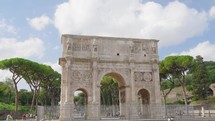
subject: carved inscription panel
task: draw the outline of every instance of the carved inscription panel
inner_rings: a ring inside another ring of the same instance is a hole
[[[86,39],[74,39],[73,41],[72,50],[75,51],[90,51],[91,50],[90,45],[91,45],[90,40]]]
[[[89,62],[73,62],[72,66],[72,70],[91,70],[91,63]]]
[[[73,41],[72,50],[75,51],[81,51],[81,41],[77,39],[74,39]]]

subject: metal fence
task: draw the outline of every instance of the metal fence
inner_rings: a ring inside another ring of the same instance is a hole
[[[120,115],[119,111],[120,113],[120,109],[119,105],[101,105],[100,108],[100,117],[103,118],[115,117],[119,117]]]
[[[151,105],[150,105],[128,104],[127,105],[126,112],[126,116],[122,116],[120,113],[120,107],[117,105],[113,106],[109,106],[99,105],[98,107],[100,108],[99,112],[99,116],[98,118],[103,120],[104,121],[108,120],[111,121],[119,120],[122,121],[175,121],[215,121],[215,108],[210,107],[199,106],[199,107],[180,105],[155,105],[157,104]],[[39,106],[37,110],[37,116],[38,120],[44,119],[45,120],[55,120],[59,119],[60,115],[60,108],[59,106],[49,107],[45,107]],[[84,120],[88,119],[86,114],[90,111],[94,111],[95,110],[90,108],[97,105],[90,106],[92,105],[86,105],[84,106],[74,106],[72,114],[73,118],[80,120]]]
[[[59,119],[60,113],[60,106],[38,106],[37,111],[37,121],[39,121],[43,119],[44,120],[52,120]]]

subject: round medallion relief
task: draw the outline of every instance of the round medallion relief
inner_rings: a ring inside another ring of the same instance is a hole
[[[145,72],[143,76],[144,80],[147,81],[151,81],[152,80],[152,76],[151,73],[147,72]]]
[[[142,78],[142,73],[140,72],[136,72],[135,71],[134,76],[135,81],[142,81],[143,77]]]
[[[77,81],[80,80],[81,76],[81,75],[80,71],[74,70],[76,71],[72,71],[72,79]]]

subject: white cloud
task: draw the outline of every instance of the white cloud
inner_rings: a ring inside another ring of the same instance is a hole
[[[0,30],[1,34],[3,31],[3,33],[8,32],[9,33],[16,34],[17,32],[14,26],[7,24],[5,20],[1,19],[3,20],[0,19]]]
[[[2,82],[6,81],[6,78],[10,78],[11,80],[12,76],[12,73],[10,71],[6,70],[0,70],[0,82]],[[30,91],[30,87],[29,86],[23,78],[21,81],[20,79],[20,82],[18,84],[18,90],[22,89],[26,89]]]
[[[213,44],[208,41],[205,41],[200,43],[195,47],[186,51],[181,52],[180,54],[176,54],[176,53],[173,55],[190,55],[194,57],[194,59],[197,55],[201,55],[204,59],[204,60],[209,61],[215,61],[215,53],[214,55],[215,49],[215,44]]]
[[[215,6],[211,7],[211,9],[209,11],[209,17],[214,18],[215,18]]]
[[[22,58],[36,57],[41,58],[43,56],[44,52],[45,49],[44,44],[42,40],[37,38],[30,38],[26,40],[22,41],[19,41],[13,38],[0,38],[0,60],[3,59],[15,57],[24,57]]]
[[[7,70],[0,70],[0,82],[3,81],[5,81],[6,78],[11,78],[12,74],[13,73],[11,73]]]
[[[30,26],[33,28],[37,30],[40,30],[44,29],[47,25],[51,23],[51,19],[47,16],[45,15],[41,15],[43,16],[33,18],[31,19],[27,18],[27,20]]]
[[[166,46],[173,45],[184,42],[189,38],[196,36],[203,33],[208,27],[208,13],[203,11],[198,11],[192,8],[188,8],[185,4],[178,1],[171,2],[166,6],[153,2],[149,2],[143,3],[139,0],[88,0],[68,0],[70,1],[61,4],[57,6],[55,13],[55,25],[61,34],[74,34],[93,35],[116,36],[126,37],[145,38],[154,38],[160,40],[160,46]]]

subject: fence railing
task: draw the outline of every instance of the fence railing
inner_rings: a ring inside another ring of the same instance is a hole
[[[157,104],[151,105],[150,105],[128,104],[127,103],[125,110],[126,108],[126,112],[124,109],[124,115],[121,114],[122,109],[120,109],[120,106],[116,105],[112,106],[102,105],[96,105],[90,106],[92,105],[78,106],[73,106],[72,114],[72,118],[82,119],[84,120],[88,119],[88,115],[90,111],[94,111],[95,108],[93,109],[90,108],[93,107],[98,106],[100,110],[99,111],[98,119],[104,119],[102,120],[109,119],[116,119],[126,120],[124,119],[135,121],[150,121],[151,119],[155,121],[166,121],[172,119],[174,119],[174,121],[215,121],[215,108],[210,107],[210,108],[202,106],[198,107],[181,105],[155,105]],[[60,106],[48,107],[46,107],[38,106],[37,112],[37,116],[38,120],[44,119],[49,120],[54,120],[59,119],[60,115]]]

